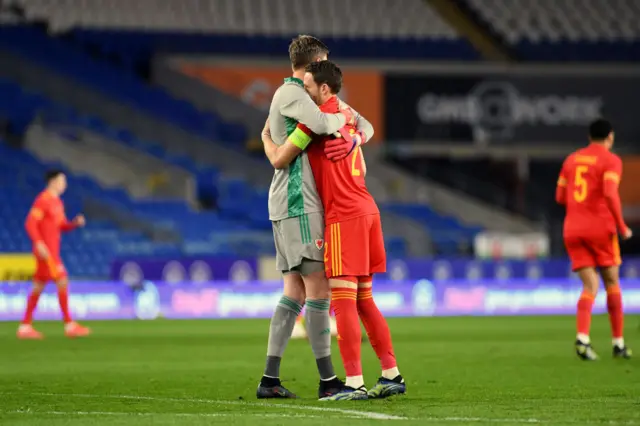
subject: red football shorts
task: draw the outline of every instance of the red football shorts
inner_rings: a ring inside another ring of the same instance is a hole
[[[572,271],[587,267],[606,267],[617,266],[621,264],[620,248],[617,235],[610,235],[599,237],[565,237],[564,241],[572,266]]]
[[[351,219],[340,223],[329,224],[325,228],[325,249],[324,258],[326,277],[331,278],[341,276],[368,276],[373,274],[386,272],[386,255],[380,214],[372,214]]]
[[[47,260],[43,260],[36,257],[37,266],[36,267],[36,271],[34,275],[34,281],[41,283],[47,283],[50,281],[57,281],[63,278],[67,277],[67,272],[65,267],[60,258],[51,257]]]

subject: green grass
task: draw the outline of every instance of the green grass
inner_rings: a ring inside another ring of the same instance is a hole
[[[96,333],[88,339],[71,341],[63,338],[61,325],[54,323],[38,324],[48,339],[37,342],[15,340],[15,324],[0,323],[0,425],[111,425],[321,425],[347,423],[358,425],[379,424],[384,420],[372,419],[373,412],[407,418],[396,422],[405,425],[446,424],[456,423],[501,424],[543,423],[548,424],[640,424],[640,371],[636,362],[611,359],[607,317],[594,317],[593,339],[602,359],[595,363],[580,362],[573,353],[574,321],[572,317],[523,317],[519,318],[435,318],[390,320],[399,366],[408,383],[408,395],[393,400],[321,403],[315,400],[317,377],[311,350],[306,341],[291,341],[282,366],[283,382],[303,398],[282,405],[276,402],[262,403],[255,400],[255,389],[262,372],[269,322],[262,320],[103,322],[90,324]],[[362,353],[367,383],[372,385],[379,374],[378,362],[367,343]],[[632,346],[639,333],[637,318],[628,317],[627,338]],[[340,365],[337,347],[333,346],[335,365]]]

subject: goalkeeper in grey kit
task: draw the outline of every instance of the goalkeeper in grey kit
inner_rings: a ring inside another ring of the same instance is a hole
[[[335,394],[344,390],[344,383],[336,376],[331,359],[330,309],[330,289],[324,272],[324,216],[322,203],[317,191],[307,155],[304,151],[288,165],[281,168],[276,167],[269,192],[269,215],[272,222],[276,252],[276,267],[283,273],[284,289],[271,321],[265,370],[257,391],[258,398],[296,398],[295,394],[283,387],[280,381],[280,363],[285,349],[302,308],[306,303],[305,318],[309,340],[315,357],[320,379],[318,395],[321,399]],[[294,132],[299,121],[317,134],[334,134],[347,123],[354,123],[357,116],[359,126],[369,129],[371,125],[348,106],[337,114],[323,114],[305,90],[302,81],[306,65],[327,59],[328,49],[321,41],[314,37],[302,35],[294,39],[290,45],[289,52],[293,73],[275,93],[271,105],[265,130],[278,145],[282,145]],[[331,147],[331,155],[346,156],[353,147],[353,141],[337,139]],[[274,153],[266,152],[268,157]]]

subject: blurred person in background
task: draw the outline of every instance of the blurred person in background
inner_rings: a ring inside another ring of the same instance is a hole
[[[71,221],[67,220],[63,202],[60,198],[67,188],[67,180],[65,174],[59,170],[51,170],[46,173],[46,188],[37,196],[27,217],[25,225],[27,233],[33,244],[33,253],[36,259],[37,266],[33,281],[33,288],[28,297],[24,318],[17,331],[17,337],[21,339],[43,339],[43,334],[35,329],[32,324],[33,316],[41,294],[48,282],[52,281],[57,285],[58,299],[64,323],[64,331],[66,336],[71,338],[88,336],[91,330],[72,320],[69,304],[68,279],[67,271],[62,261],[60,253],[61,233],[68,232],[80,227],[84,227],[86,222],[83,215],[78,215]]]
[[[598,357],[591,345],[590,330],[592,310],[599,286],[598,269],[605,285],[607,296],[607,306],[612,334],[613,356],[620,358],[631,358],[631,351],[625,344],[623,336],[623,326],[624,318],[621,291],[619,281],[619,269],[621,262],[618,231],[625,240],[632,237],[632,231],[624,222],[619,194],[619,185],[622,173],[622,160],[610,151],[614,143],[614,131],[610,122],[600,119],[593,122],[589,128],[589,145],[569,155],[564,162],[557,184],[556,201],[567,208],[563,233],[566,248],[572,264],[572,270],[578,274],[583,283],[583,290],[577,305],[577,335],[575,345],[577,356],[584,360],[596,360]]]

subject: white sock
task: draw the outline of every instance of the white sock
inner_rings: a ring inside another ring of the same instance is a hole
[[[358,375],[360,376],[350,376],[346,377],[346,386],[348,386],[352,388],[357,389],[363,386],[364,386],[364,380],[362,375]]]
[[[33,327],[32,326],[31,324],[20,324],[19,326],[19,330],[22,331],[29,330]]]
[[[580,333],[578,333],[577,336],[577,340],[584,344],[590,344],[590,339],[589,335]]]
[[[622,337],[618,338],[613,338],[612,340],[612,344],[620,348],[624,348],[624,338]]]
[[[389,369],[383,370],[382,371],[382,377],[386,379],[391,380],[395,379],[400,373],[398,368],[397,366]]]

